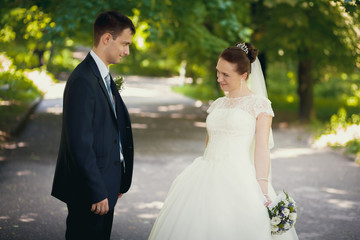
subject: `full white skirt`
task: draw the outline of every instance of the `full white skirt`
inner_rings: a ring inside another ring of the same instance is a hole
[[[280,236],[272,236],[270,232],[270,222],[267,210],[264,206],[264,199],[255,177],[255,171],[251,165],[233,161],[217,163],[212,161],[204,160],[203,157],[199,157],[180,174],[174,181],[170,189],[162,209],[156,221],[149,238],[151,240],[237,240],[241,239],[248,240],[297,240],[298,238],[294,229]],[[270,194],[275,197],[272,187]]]

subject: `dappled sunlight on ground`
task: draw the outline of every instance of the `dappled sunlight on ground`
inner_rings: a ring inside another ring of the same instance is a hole
[[[19,148],[26,147],[28,144],[24,142],[6,142],[2,144],[2,147],[5,149],[9,149],[13,150]]]
[[[158,215],[159,214],[142,213],[144,214],[140,214],[136,216],[143,219],[156,219]]]
[[[194,125],[195,127],[206,128],[206,122],[194,122]]]
[[[148,128],[148,124],[133,123],[131,125],[132,129],[147,129]]]
[[[18,176],[28,176],[33,174],[33,172],[29,170],[25,170],[21,171],[17,171],[16,174]]]
[[[48,75],[46,71],[32,70],[30,71],[26,71],[24,72],[25,76],[32,80],[32,81],[37,87],[37,88],[43,92],[47,92],[50,87],[50,86],[54,85],[54,83],[51,77]]]
[[[351,209],[355,207],[359,207],[360,205],[360,203],[359,202],[351,201],[340,199],[327,199],[326,202],[327,202],[334,205],[338,208],[347,209]]]
[[[21,217],[19,219],[20,222],[32,222],[36,220],[35,218],[39,215],[36,213],[29,213],[21,215]]]
[[[304,155],[309,155],[317,153],[318,151],[308,148],[277,148],[271,152],[271,159],[277,160],[275,159],[280,158],[293,158],[298,157]]]
[[[137,206],[138,209],[152,208],[155,209],[161,209],[163,205],[163,202],[157,201],[152,201],[154,202],[146,203],[138,203]]]
[[[157,118],[161,117],[161,114],[157,113],[147,112],[142,112],[137,115],[141,117]]]
[[[156,219],[156,218],[158,215],[158,210],[160,210],[162,208],[163,204],[163,202],[157,201],[152,201],[154,202],[146,203],[140,203],[136,204],[136,208],[143,211],[145,211],[148,213],[142,213],[137,215],[138,218],[145,219]],[[149,213],[147,209],[153,209],[157,210],[156,213]]]
[[[132,107],[134,108],[129,108],[128,111],[131,115],[132,114],[141,113],[142,111],[142,109],[140,108],[136,108]]]
[[[45,101],[47,102],[42,102],[39,108],[43,110],[44,112],[53,114],[58,115],[62,114],[63,109],[62,104],[62,100],[63,92],[65,87],[65,83],[61,83],[54,85],[50,88],[49,88],[44,97]]]
[[[340,145],[344,145],[349,141],[353,139],[360,139],[360,125],[352,124],[354,125],[351,125],[346,128],[341,128],[336,130],[336,133],[334,133],[323,135],[320,138],[315,141],[314,146],[317,147],[325,147],[329,145],[335,145],[339,144]]]
[[[57,115],[61,115],[63,110],[63,108],[59,106],[60,107],[50,107],[46,108],[46,113],[49,113]]]
[[[182,104],[177,104],[179,105],[169,105],[165,106],[167,105],[158,106],[158,111],[163,112],[174,111],[178,111],[183,109],[186,107]]]
[[[65,83],[60,83],[50,86],[48,90],[44,96],[44,99],[38,107],[38,111],[53,114],[58,115],[62,114],[63,108],[63,100],[62,100],[64,88],[65,88]]]
[[[63,93],[66,83],[64,82],[51,86],[53,87],[49,88],[48,88],[44,98],[48,100],[53,99],[62,99],[63,95]]]
[[[132,87],[126,89],[126,94],[124,95],[131,97],[136,97],[145,98],[154,97],[158,95],[158,93],[156,91],[144,89]]]
[[[326,192],[328,193],[335,194],[344,195],[348,194],[348,191],[340,190],[342,189],[327,188],[322,188],[321,190]]]

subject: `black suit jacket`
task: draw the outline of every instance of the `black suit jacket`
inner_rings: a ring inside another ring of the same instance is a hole
[[[111,87],[115,100],[117,119],[115,115],[105,86],[98,67],[89,53],[86,58],[77,66],[68,79],[64,92],[62,132],[60,146],[51,194],[55,197],[68,204],[92,204],[108,198],[109,202],[109,208],[113,209],[116,203],[118,194],[127,192],[131,184],[133,168],[133,140],[129,115],[126,107],[119,94],[113,81],[111,79]],[[119,131],[120,133],[126,169],[124,170],[120,162]]]

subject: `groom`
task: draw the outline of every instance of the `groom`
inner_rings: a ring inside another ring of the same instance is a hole
[[[66,239],[96,239],[100,240],[110,239],[115,203],[130,188],[133,169],[133,143],[131,125],[128,112],[109,73],[108,64],[118,64],[123,57],[129,54],[129,46],[135,33],[135,28],[131,20],[126,16],[116,11],[109,11],[100,14],[94,22],[94,45],[92,50],[82,62],[77,66],[68,79],[64,93],[62,130],[60,146],[51,194],[67,204],[68,212],[66,223]]]

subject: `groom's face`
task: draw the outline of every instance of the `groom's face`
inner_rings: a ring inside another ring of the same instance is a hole
[[[133,38],[133,34],[129,28],[123,30],[121,34],[115,39],[112,38],[114,37],[110,37],[106,49],[106,56],[108,64],[115,64],[119,63],[121,59],[125,56],[130,54],[130,50],[129,47],[131,43]]]

